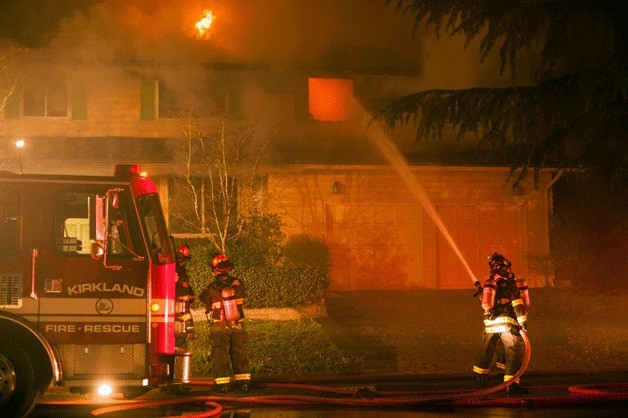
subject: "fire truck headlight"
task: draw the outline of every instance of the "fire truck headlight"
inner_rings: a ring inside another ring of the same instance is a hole
[[[113,390],[111,386],[107,383],[102,383],[104,384],[100,384],[97,388],[97,391],[98,395],[103,396],[109,396],[112,394]]]
[[[151,304],[151,311],[154,312],[158,312],[160,310],[160,306],[159,303],[155,303]]]

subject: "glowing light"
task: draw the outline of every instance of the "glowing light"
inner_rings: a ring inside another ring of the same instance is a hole
[[[160,307],[159,303],[153,303],[151,306],[151,311],[156,312],[158,312],[159,311],[161,307]]]
[[[349,119],[354,91],[353,80],[349,79],[340,79],[310,78],[308,83],[309,89],[309,111],[313,118],[318,121],[337,122],[347,121]]]
[[[205,38],[209,37],[209,30],[215,18],[214,14],[210,10],[205,10],[204,13],[205,14],[203,18],[197,22],[196,22],[195,26],[198,32],[198,38]]]
[[[113,393],[113,389],[112,388],[109,384],[105,383],[98,386],[97,391],[98,395],[103,396],[109,396]]]
[[[25,140],[23,139],[18,139],[15,144],[17,148],[23,148],[25,145]]]

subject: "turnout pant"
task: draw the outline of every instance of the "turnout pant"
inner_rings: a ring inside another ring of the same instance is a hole
[[[476,356],[473,371],[480,374],[486,374],[490,372],[494,354],[499,353],[498,346],[499,344],[503,345],[505,360],[505,371],[504,380],[510,380],[520,368],[523,362],[524,350],[525,349],[523,340],[516,327],[512,327],[510,331],[499,333],[483,333],[482,346]]]
[[[233,327],[229,327],[224,321],[217,321],[211,324],[210,331],[210,335],[212,346],[212,353],[214,370],[216,374],[216,384],[225,384],[229,383],[233,371],[234,379],[238,382],[246,382],[250,381],[250,365],[247,347],[248,337],[244,323],[238,323]]]

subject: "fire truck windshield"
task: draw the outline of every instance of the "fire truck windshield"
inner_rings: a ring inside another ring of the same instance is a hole
[[[150,256],[153,262],[157,264],[171,263],[175,261],[174,254],[174,249],[169,236],[159,198],[157,194],[147,194],[139,197],[139,207],[141,219],[149,247]]]

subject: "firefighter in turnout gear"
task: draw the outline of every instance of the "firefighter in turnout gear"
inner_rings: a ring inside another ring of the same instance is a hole
[[[191,257],[190,249],[187,244],[182,244],[177,247],[176,252],[176,261],[177,259],[176,271],[178,279],[175,284],[175,345],[177,349],[187,351],[188,347],[187,340],[194,338],[195,333],[193,317],[192,316],[190,306],[196,296],[189,283],[189,276],[186,269],[187,264]]]
[[[489,373],[494,356],[503,348],[505,360],[505,368],[504,381],[511,380],[520,368],[523,362],[525,348],[523,339],[518,330],[527,331],[527,310],[529,303],[527,284],[522,280],[517,280],[511,269],[511,262],[502,255],[496,252],[488,260],[490,272],[489,278],[484,282],[480,299],[484,314],[484,330],[482,346],[476,357],[473,371],[478,374],[479,378],[484,377]],[[509,395],[518,395],[527,394],[528,390],[515,381],[507,389]]]
[[[250,382],[250,363],[247,349],[248,337],[244,322],[243,302],[246,295],[244,281],[228,274],[234,267],[233,263],[223,254],[214,254],[211,260],[212,272],[215,278],[200,295],[200,299],[206,306],[206,310],[210,324],[210,337],[212,345],[212,353],[214,369],[217,377],[215,379],[217,390],[223,392],[228,392],[232,373],[236,384],[245,392],[249,390]]]

